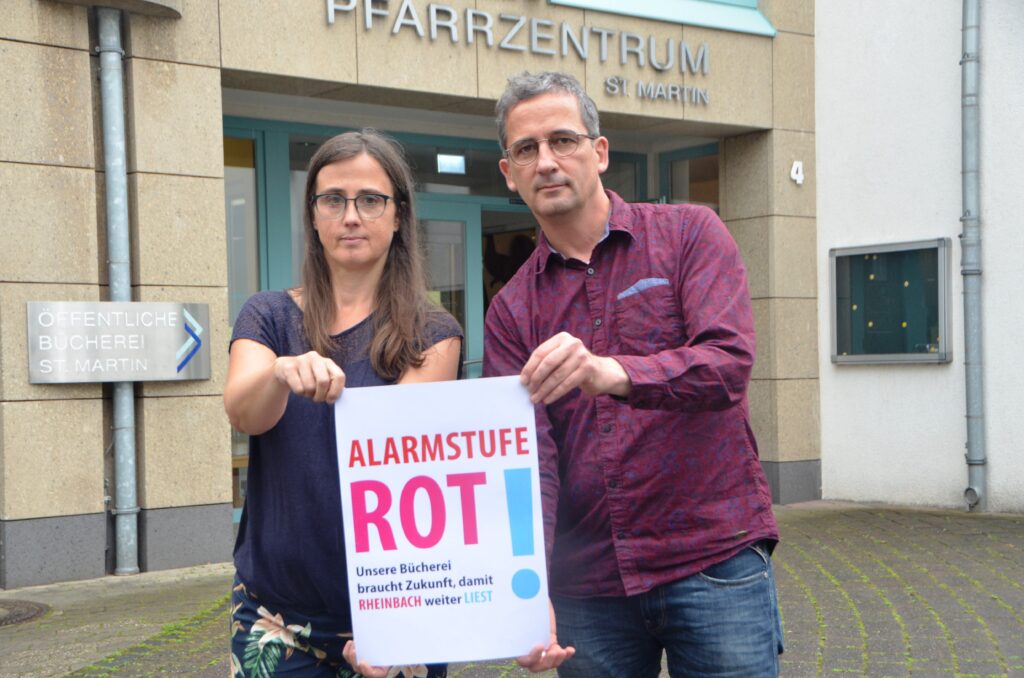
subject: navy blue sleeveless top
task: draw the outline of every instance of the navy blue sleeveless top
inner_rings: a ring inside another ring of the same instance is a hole
[[[258,599],[310,614],[327,614],[337,619],[339,628],[351,630],[342,526],[333,406],[290,394],[285,412],[279,422],[265,434],[250,436],[247,492],[233,557],[239,578]],[[285,291],[259,291],[246,302],[234,325],[232,339],[250,339],[266,346],[279,356],[301,355],[311,350],[303,329],[303,312]],[[385,385],[394,381],[381,378],[371,367],[368,350],[373,334],[372,316],[335,337],[340,348],[330,355],[346,374],[346,388]],[[460,326],[448,313],[433,313],[427,328],[425,349],[447,338],[463,336]]]

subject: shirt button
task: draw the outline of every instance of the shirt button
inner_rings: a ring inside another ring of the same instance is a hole
[[[594,320],[594,325],[595,327],[599,327],[601,326],[603,321],[601,320],[603,319],[599,318]]]
[[[622,540],[623,540],[627,537],[626,536],[624,532],[619,532],[617,535],[617,539]]]
[[[613,479],[609,481],[608,486],[609,484],[609,488],[614,489],[618,487],[618,481]]]
[[[588,267],[586,271],[588,275],[594,275],[595,273],[595,269],[592,267]]]
[[[606,424],[602,424],[600,429],[602,433],[609,433],[613,430],[611,429],[613,428],[611,424],[605,423]]]

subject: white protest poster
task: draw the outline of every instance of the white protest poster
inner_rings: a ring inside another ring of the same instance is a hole
[[[549,640],[548,598],[534,412],[525,388],[513,377],[346,389],[335,405],[342,510],[353,629],[359,658],[377,666],[469,661],[519,656]]]

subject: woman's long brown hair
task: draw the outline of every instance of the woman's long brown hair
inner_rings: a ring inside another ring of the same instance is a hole
[[[368,353],[374,370],[385,379],[398,379],[407,368],[422,366],[426,323],[430,315],[440,310],[428,301],[422,252],[420,248],[414,206],[414,184],[411,171],[397,142],[372,129],[365,129],[359,132],[349,132],[332,137],[319,148],[310,161],[304,196],[304,221],[306,245],[302,271],[304,328],[311,347],[323,355],[328,355],[338,346],[330,334],[335,312],[330,270],[318,235],[313,227],[317,178],[322,167],[364,154],[374,158],[382,167],[392,184],[399,225],[390,246],[381,278],[377,286],[374,313],[374,336]]]

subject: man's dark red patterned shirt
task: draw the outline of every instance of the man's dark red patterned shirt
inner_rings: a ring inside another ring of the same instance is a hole
[[[550,561],[550,592],[571,597],[634,595],[696,573],[759,540],[778,538],[768,485],[758,458],[746,395],[756,347],[746,272],[734,241],[713,210],[693,205],[628,204],[609,191],[612,203],[607,236],[595,247],[589,263],[564,258],[550,249],[545,239],[492,302],[486,318],[484,376],[517,375],[536,346],[562,330],[579,338],[594,354],[615,357],[633,381],[629,399],[587,395],[577,389],[549,406],[539,405],[536,410],[546,537]]]

